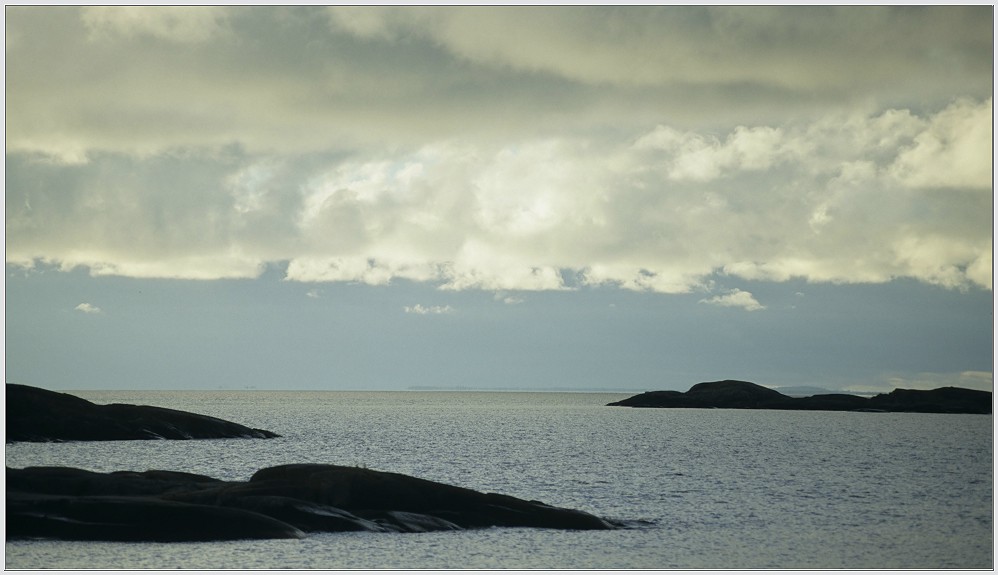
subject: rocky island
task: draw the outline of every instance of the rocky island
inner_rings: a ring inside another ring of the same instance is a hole
[[[6,442],[98,441],[111,440],[252,438],[272,438],[280,436],[270,431],[252,428],[213,417],[182,411],[157,407],[122,404],[99,405],[75,396],[25,385],[7,383],[6,388]]]
[[[224,481],[197,474],[163,471],[99,473],[66,467],[34,467],[6,470],[6,531],[8,539],[43,538],[70,540],[138,541],[212,541],[244,539],[301,538],[308,532],[368,531],[373,532],[421,532],[493,527],[527,527],[580,530],[616,529],[625,525],[583,512],[497,494],[481,492],[409,476],[354,467],[317,464],[294,464],[260,469],[247,481]]]
[[[889,393],[877,395],[869,398],[850,394],[822,394],[796,398],[751,382],[734,380],[697,383],[686,392],[672,391],[649,391],[607,405],[614,406],[661,408],[708,408],[798,410],[895,412],[992,414],[992,392],[952,387],[945,387],[929,390],[896,389]]]
[[[368,531],[373,532],[421,532],[493,527],[527,527],[582,530],[623,528],[626,523],[604,519],[588,513],[494,493],[481,492],[395,473],[326,464],[292,464],[260,469],[246,481],[224,481],[203,475],[174,471],[122,471],[103,473],[68,467],[6,468],[6,535],[8,539],[42,538],[87,541],[214,541],[244,539],[300,538],[308,532]],[[6,441],[82,441],[151,439],[272,438],[278,434],[198,414],[156,407],[120,404],[98,405],[74,396],[24,385],[6,384],[7,419]]]

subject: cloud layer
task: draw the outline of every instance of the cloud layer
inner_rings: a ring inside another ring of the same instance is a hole
[[[256,277],[269,262],[287,262],[287,279],[305,282],[349,281],[380,285],[397,278],[438,283],[444,289],[555,290],[595,284],[668,293],[715,291],[706,303],[761,309],[749,293],[715,288],[718,278],[782,281],[797,277],[818,282],[884,282],[905,276],[952,288],[992,287],[991,15],[988,8],[500,8],[49,8],[12,7],[7,17],[7,261],[29,266],[41,261],[100,274],[187,278]]]

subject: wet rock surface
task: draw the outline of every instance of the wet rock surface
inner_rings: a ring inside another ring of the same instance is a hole
[[[208,416],[182,411],[150,406],[122,404],[99,405],[69,394],[56,392],[30,386],[7,383],[6,388],[6,442],[97,441],[107,440],[190,439],[249,438],[257,439],[279,437],[276,433],[267,430],[250,428],[239,424]]]
[[[248,482],[223,481],[200,475],[166,471],[100,473],[65,467],[34,467],[6,470],[7,494],[7,539],[39,538],[123,541],[211,541],[241,539],[302,538],[308,532],[370,531],[375,532],[420,532],[492,527],[528,527],[581,530],[615,529],[626,525],[583,512],[497,494],[476,491],[399,474],[336,465],[302,464],[260,469]]]
[[[880,394],[870,398],[848,394],[824,394],[795,398],[751,382],[732,380],[698,383],[685,392],[671,391],[654,391],[642,393],[607,405],[616,406],[662,408],[715,408],[750,409],[851,411],[992,414],[992,392],[952,387],[946,387],[930,390],[918,390],[898,389],[886,394]]]

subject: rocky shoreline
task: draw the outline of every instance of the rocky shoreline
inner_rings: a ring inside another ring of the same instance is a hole
[[[992,414],[992,393],[955,387],[945,387],[932,390],[896,389],[889,393],[877,395],[869,398],[850,394],[824,394],[795,398],[751,382],[734,380],[697,383],[686,392],[672,391],[649,391],[607,405],[614,406],[660,408],[705,408],[844,411],[988,414]]]
[[[372,532],[420,532],[494,527],[527,527],[581,530],[621,528],[626,524],[579,511],[498,494],[477,491],[395,473],[325,464],[292,464],[258,470],[248,481],[227,481],[190,473],[157,470],[102,473],[67,467],[6,468],[6,539],[46,538],[67,540],[140,541],[213,541],[247,539],[302,538],[309,532],[367,531]],[[6,384],[6,442],[19,442],[237,438],[260,439],[280,437],[276,433],[198,414],[149,406],[117,404],[98,405],[71,395],[23,385]]]
[[[232,422],[208,416],[182,411],[157,407],[122,404],[99,405],[69,394],[51,391],[31,386],[6,383],[6,442],[38,442],[171,439],[177,440],[235,438],[267,439],[281,436],[268,430],[251,428]]]
[[[244,539],[302,538],[309,532],[340,532],[357,531],[406,533],[498,527],[525,527],[579,530],[604,530],[624,527],[625,523],[601,518],[588,513],[499,494],[481,492],[399,474],[352,467],[316,464],[294,464],[260,469],[247,481],[224,481],[201,475],[168,471],[99,473],[67,467],[34,467],[6,470],[6,531],[8,539],[43,538],[69,540],[140,541],[214,541]]]

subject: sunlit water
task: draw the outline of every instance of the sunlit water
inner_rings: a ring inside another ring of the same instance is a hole
[[[308,539],[211,543],[115,543],[28,541],[6,542],[6,568],[241,569],[598,568],[602,569],[729,568],[993,568],[993,461],[991,416],[787,411],[638,409],[604,406],[628,394],[441,392],[218,392],[73,392],[92,401],[143,404],[193,411],[275,431],[284,437],[268,440],[151,441],[6,445],[6,466],[63,465],[99,471],[163,469],[200,473],[227,480],[246,480],[258,468],[286,463],[313,462],[363,466],[584,510],[606,517],[648,521],[648,527],[615,531],[571,531],[532,529],[493,529],[421,534],[334,533],[309,535]]]

